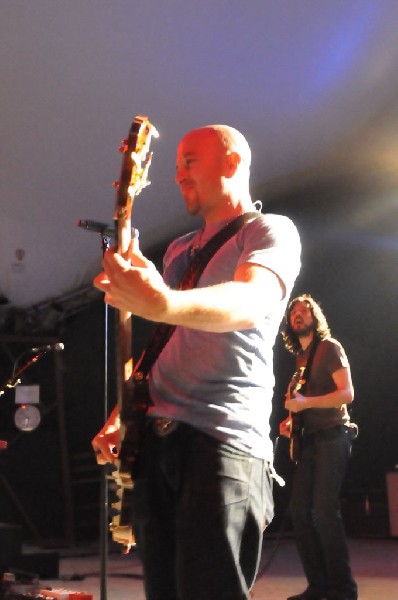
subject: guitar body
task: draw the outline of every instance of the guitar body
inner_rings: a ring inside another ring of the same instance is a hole
[[[289,451],[291,460],[295,463],[297,463],[299,454],[301,434],[301,420],[300,413],[295,413],[289,410],[290,428],[290,432],[289,439],[290,437]],[[298,371],[295,372],[289,384],[288,389],[290,397],[294,397],[295,393],[301,389],[305,382],[303,378],[305,370],[305,367],[301,367]]]
[[[147,405],[143,398],[139,399],[134,394],[135,388],[132,351],[133,343],[132,317],[129,312],[118,310],[116,314],[116,337],[117,401],[120,418],[119,440],[120,448],[112,476],[114,481],[117,500],[112,506],[114,515],[110,524],[113,540],[123,545],[126,554],[135,543],[130,518],[130,499],[133,482],[131,474],[132,466],[139,450],[139,436],[142,430]],[[124,154],[119,182],[113,185],[117,188],[117,196],[114,219],[115,223],[115,242],[118,253],[124,253],[128,250],[132,237],[131,217],[134,199],[148,183],[147,176],[152,156],[148,154],[151,137],[159,135],[146,116],[137,116],[132,123],[127,140],[123,140],[120,151]]]

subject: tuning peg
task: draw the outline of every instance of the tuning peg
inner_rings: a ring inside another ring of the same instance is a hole
[[[128,150],[128,140],[126,139],[122,139],[121,144],[119,148],[119,152],[122,153],[126,153]]]
[[[114,181],[112,184],[113,187],[117,189],[118,187],[119,189],[120,183],[118,181]]]

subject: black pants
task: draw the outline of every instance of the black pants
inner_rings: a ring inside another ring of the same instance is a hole
[[[290,506],[297,546],[310,589],[321,596],[325,596],[329,599],[351,598],[357,600],[357,587],[351,572],[345,531],[340,509],[340,492],[351,450],[351,441],[346,427],[339,426],[331,429],[316,433],[302,440],[302,447],[294,476],[291,502]]]
[[[146,595],[148,600],[247,600],[258,569],[264,524],[273,518],[272,490],[268,463],[238,451],[184,424],[179,424],[176,430],[164,437],[158,437],[151,427],[145,437],[142,453],[135,472],[132,502],[133,508],[133,526],[137,540],[137,546],[143,563]]]

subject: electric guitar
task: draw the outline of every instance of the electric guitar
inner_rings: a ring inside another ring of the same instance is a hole
[[[295,413],[289,410],[290,428],[289,439],[290,437],[289,451],[290,457],[293,462],[297,463],[298,459],[301,433],[301,420],[300,413]],[[290,397],[294,398],[296,392],[304,385],[305,381],[303,378],[305,370],[305,367],[301,367],[298,371],[295,372],[288,386],[288,393]]]
[[[135,438],[142,423],[136,424],[134,419],[143,421],[145,410],[139,406],[135,412],[131,405],[134,401],[134,389],[132,343],[132,314],[123,310],[116,310],[116,337],[117,404],[120,417],[120,428],[119,432],[120,450],[114,464],[115,468],[112,473],[115,484],[117,501],[112,503],[113,515],[110,527],[113,540],[123,545],[126,554],[135,542],[129,515],[130,497],[133,484],[131,473],[132,464],[137,456],[139,442]],[[147,178],[152,156],[149,149],[152,137],[158,137],[158,132],[145,115],[134,117],[127,139],[123,140],[119,150],[123,155],[120,179],[113,184],[117,191],[114,219],[115,223],[115,244],[118,252],[123,253],[127,251],[132,238],[131,216],[135,197],[150,183]],[[123,417],[124,413],[130,415],[126,421]]]

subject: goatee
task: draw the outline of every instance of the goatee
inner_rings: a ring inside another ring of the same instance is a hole
[[[314,327],[312,323],[311,325],[303,326],[300,328],[294,330],[294,332],[298,338],[303,337],[307,337],[310,333],[314,331]]]

